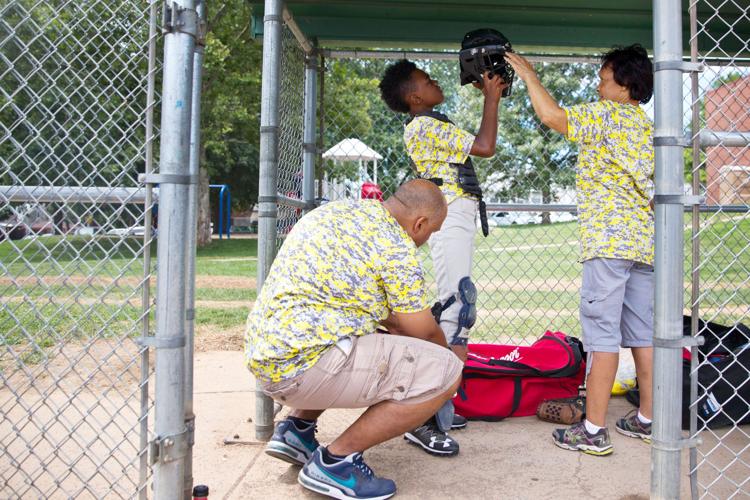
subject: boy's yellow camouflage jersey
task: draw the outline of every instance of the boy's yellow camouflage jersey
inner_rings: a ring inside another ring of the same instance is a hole
[[[443,178],[443,184],[440,188],[449,204],[457,197],[476,199],[473,195],[464,192],[458,185],[457,180],[458,175],[456,167],[449,165],[453,163],[463,164],[466,160],[476,137],[451,123],[445,122],[426,116],[417,116],[406,125],[404,132],[404,139],[407,151],[415,165],[420,176],[426,178]]]
[[[653,125],[650,119],[640,107],[606,100],[580,105],[566,109],[568,124],[568,139],[579,144],[576,184],[581,254],[581,262],[596,257],[624,259],[653,265],[654,253],[654,217],[649,205],[653,186],[654,156],[652,143]]]
[[[343,337],[373,334],[379,322],[387,317],[390,311],[408,313],[422,311],[428,308],[423,271],[419,262],[414,242],[380,202],[375,200],[349,201],[330,202],[304,216],[293,228],[275,259],[266,282],[247,321],[246,344],[246,361],[251,371],[259,378],[273,382],[292,378],[315,364],[323,352]]]

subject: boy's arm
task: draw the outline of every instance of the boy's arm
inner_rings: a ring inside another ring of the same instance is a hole
[[[537,115],[543,123],[552,129],[567,136],[567,116],[565,110],[560,107],[557,103],[542,85],[531,63],[520,55],[506,51],[505,57],[514,69],[521,79],[525,82],[532,105]]]
[[[494,155],[497,137],[498,117],[498,108],[502,92],[506,85],[499,76],[488,77],[489,73],[485,72],[483,76],[483,84],[481,88],[485,97],[484,100],[483,113],[480,127],[470,151],[471,155],[488,158]]]

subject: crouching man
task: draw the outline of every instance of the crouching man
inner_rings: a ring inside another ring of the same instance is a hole
[[[277,425],[265,453],[302,466],[298,479],[303,487],[338,499],[385,499],[397,492],[394,481],[377,477],[364,461],[363,451],[421,425],[457,391],[463,363],[449,350],[443,333],[431,314],[417,250],[442,224],[447,212],[446,202],[438,187],[426,180],[416,179],[403,184],[395,194],[382,203],[375,200],[352,200],[332,202],[310,212],[295,225],[278,254],[247,322],[246,359],[249,369],[261,383],[265,393],[294,411]],[[326,408],[367,408],[366,412],[328,446],[320,446],[315,437],[316,421]],[[376,333],[379,323],[387,327],[391,334]]]

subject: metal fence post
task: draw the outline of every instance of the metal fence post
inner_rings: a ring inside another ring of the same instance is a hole
[[[691,237],[692,244],[691,253],[692,284],[690,301],[691,313],[691,332],[693,337],[697,336],[700,313],[699,303],[700,289],[700,210],[698,205],[693,205],[691,217],[692,226]],[[699,80],[697,72],[691,72],[691,96],[690,100],[691,114],[692,158],[692,195],[699,196],[701,189],[699,172],[701,152],[700,147],[700,132]],[[697,64],[698,60],[697,31],[697,2],[691,2],[689,7],[690,27],[690,41],[691,63]],[[690,481],[691,497],[694,499],[698,498],[697,469],[698,458],[696,448],[692,447],[689,452]],[[697,429],[697,406],[691,406],[690,435],[695,436]],[[690,401],[696,401],[698,392],[697,377],[691,377],[690,396]],[[698,349],[693,349],[691,353],[691,374],[696,372],[698,364]]]
[[[159,174],[150,181],[160,183],[160,200],[157,257],[157,328],[155,342],[156,355],[155,400],[155,439],[151,446],[152,460],[154,464],[154,497],[161,500],[181,498],[185,477],[185,457],[189,435],[185,426],[185,347],[187,267],[188,249],[183,243],[189,233],[187,213],[184,208],[189,205],[190,193],[189,184],[195,180],[189,174],[189,156],[193,63],[196,37],[199,24],[193,0],[168,0],[164,6],[164,75],[163,79],[160,166]]]
[[[185,460],[184,486],[183,497],[188,500],[192,497],[193,476],[192,471],[192,450],[195,440],[195,415],[193,405],[193,382],[195,298],[195,266],[197,240],[198,184],[189,184],[189,194],[187,232],[187,249],[186,308],[185,332],[186,336],[185,355],[185,426],[188,432],[187,450]],[[189,175],[198,180],[200,164],[201,127],[200,119],[201,115],[202,66],[204,55],[206,20],[206,9],[205,0],[197,0],[196,9],[200,22],[193,59],[190,137]]]
[[[315,163],[318,153],[316,141],[316,115],[317,93],[317,75],[318,71],[317,62],[317,54],[314,51],[306,56],[305,69],[304,117],[304,134],[303,177],[303,199],[310,209],[314,208],[315,198]]]
[[[278,131],[281,48],[282,8],[282,0],[265,0],[264,20],[260,140],[259,192],[258,201],[259,207],[257,288],[259,293],[268,274],[275,254],[277,209],[276,202],[277,196],[278,144]],[[273,430],[273,401],[262,393],[259,386],[256,394],[255,427],[256,438],[260,440],[269,440]]]
[[[654,320],[654,397],[652,462],[651,473],[651,497],[657,499],[678,499],[680,492],[680,454],[684,443],[681,439],[681,349],[682,329],[684,244],[683,239],[683,150],[684,142],[682,122],[682,61],[681,4],[679,0],[664,0],[654,3],[655,121],[654,138],[655,160],[655,273],[656,280]]]
[[[154,110],[156,105],[155,101],[157,18],[157,0],[150,0],[149,16],[148,63],[146,121],[145,167],[145,174],[152,174],[154,162],[153,154],[154,144]],[[150,361],[150,353],[148,347],[142,347],[140,364],[140,411],[139,448],[141,452],[139,459],[139,477],[138,492],[140,500],[146,500],[148,496],[147,485],[149,474],[148,439],[149,433],[148,418],[150,406],[149,395]],[[144,213],[144,271],[141,300],[144,313],[141,320],[143,341],[150,335],[151,285],[151,246],[154,238],[152,213],[153,203],[153,189],[151,185],[146,186]]]

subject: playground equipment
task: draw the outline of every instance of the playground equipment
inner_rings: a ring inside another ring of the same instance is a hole
[[[227,239],[230,239],[231,223],[231,194],[229,186],[226,184],[210,184],[209,188],[219,188],[219,206],[218,229],[219,238],[223,239],[223,233],[226,232]],[[226,209],[225,208],[224,197],[226,192]],[[224,217],[224,211],[226,210],[226,220]]]

